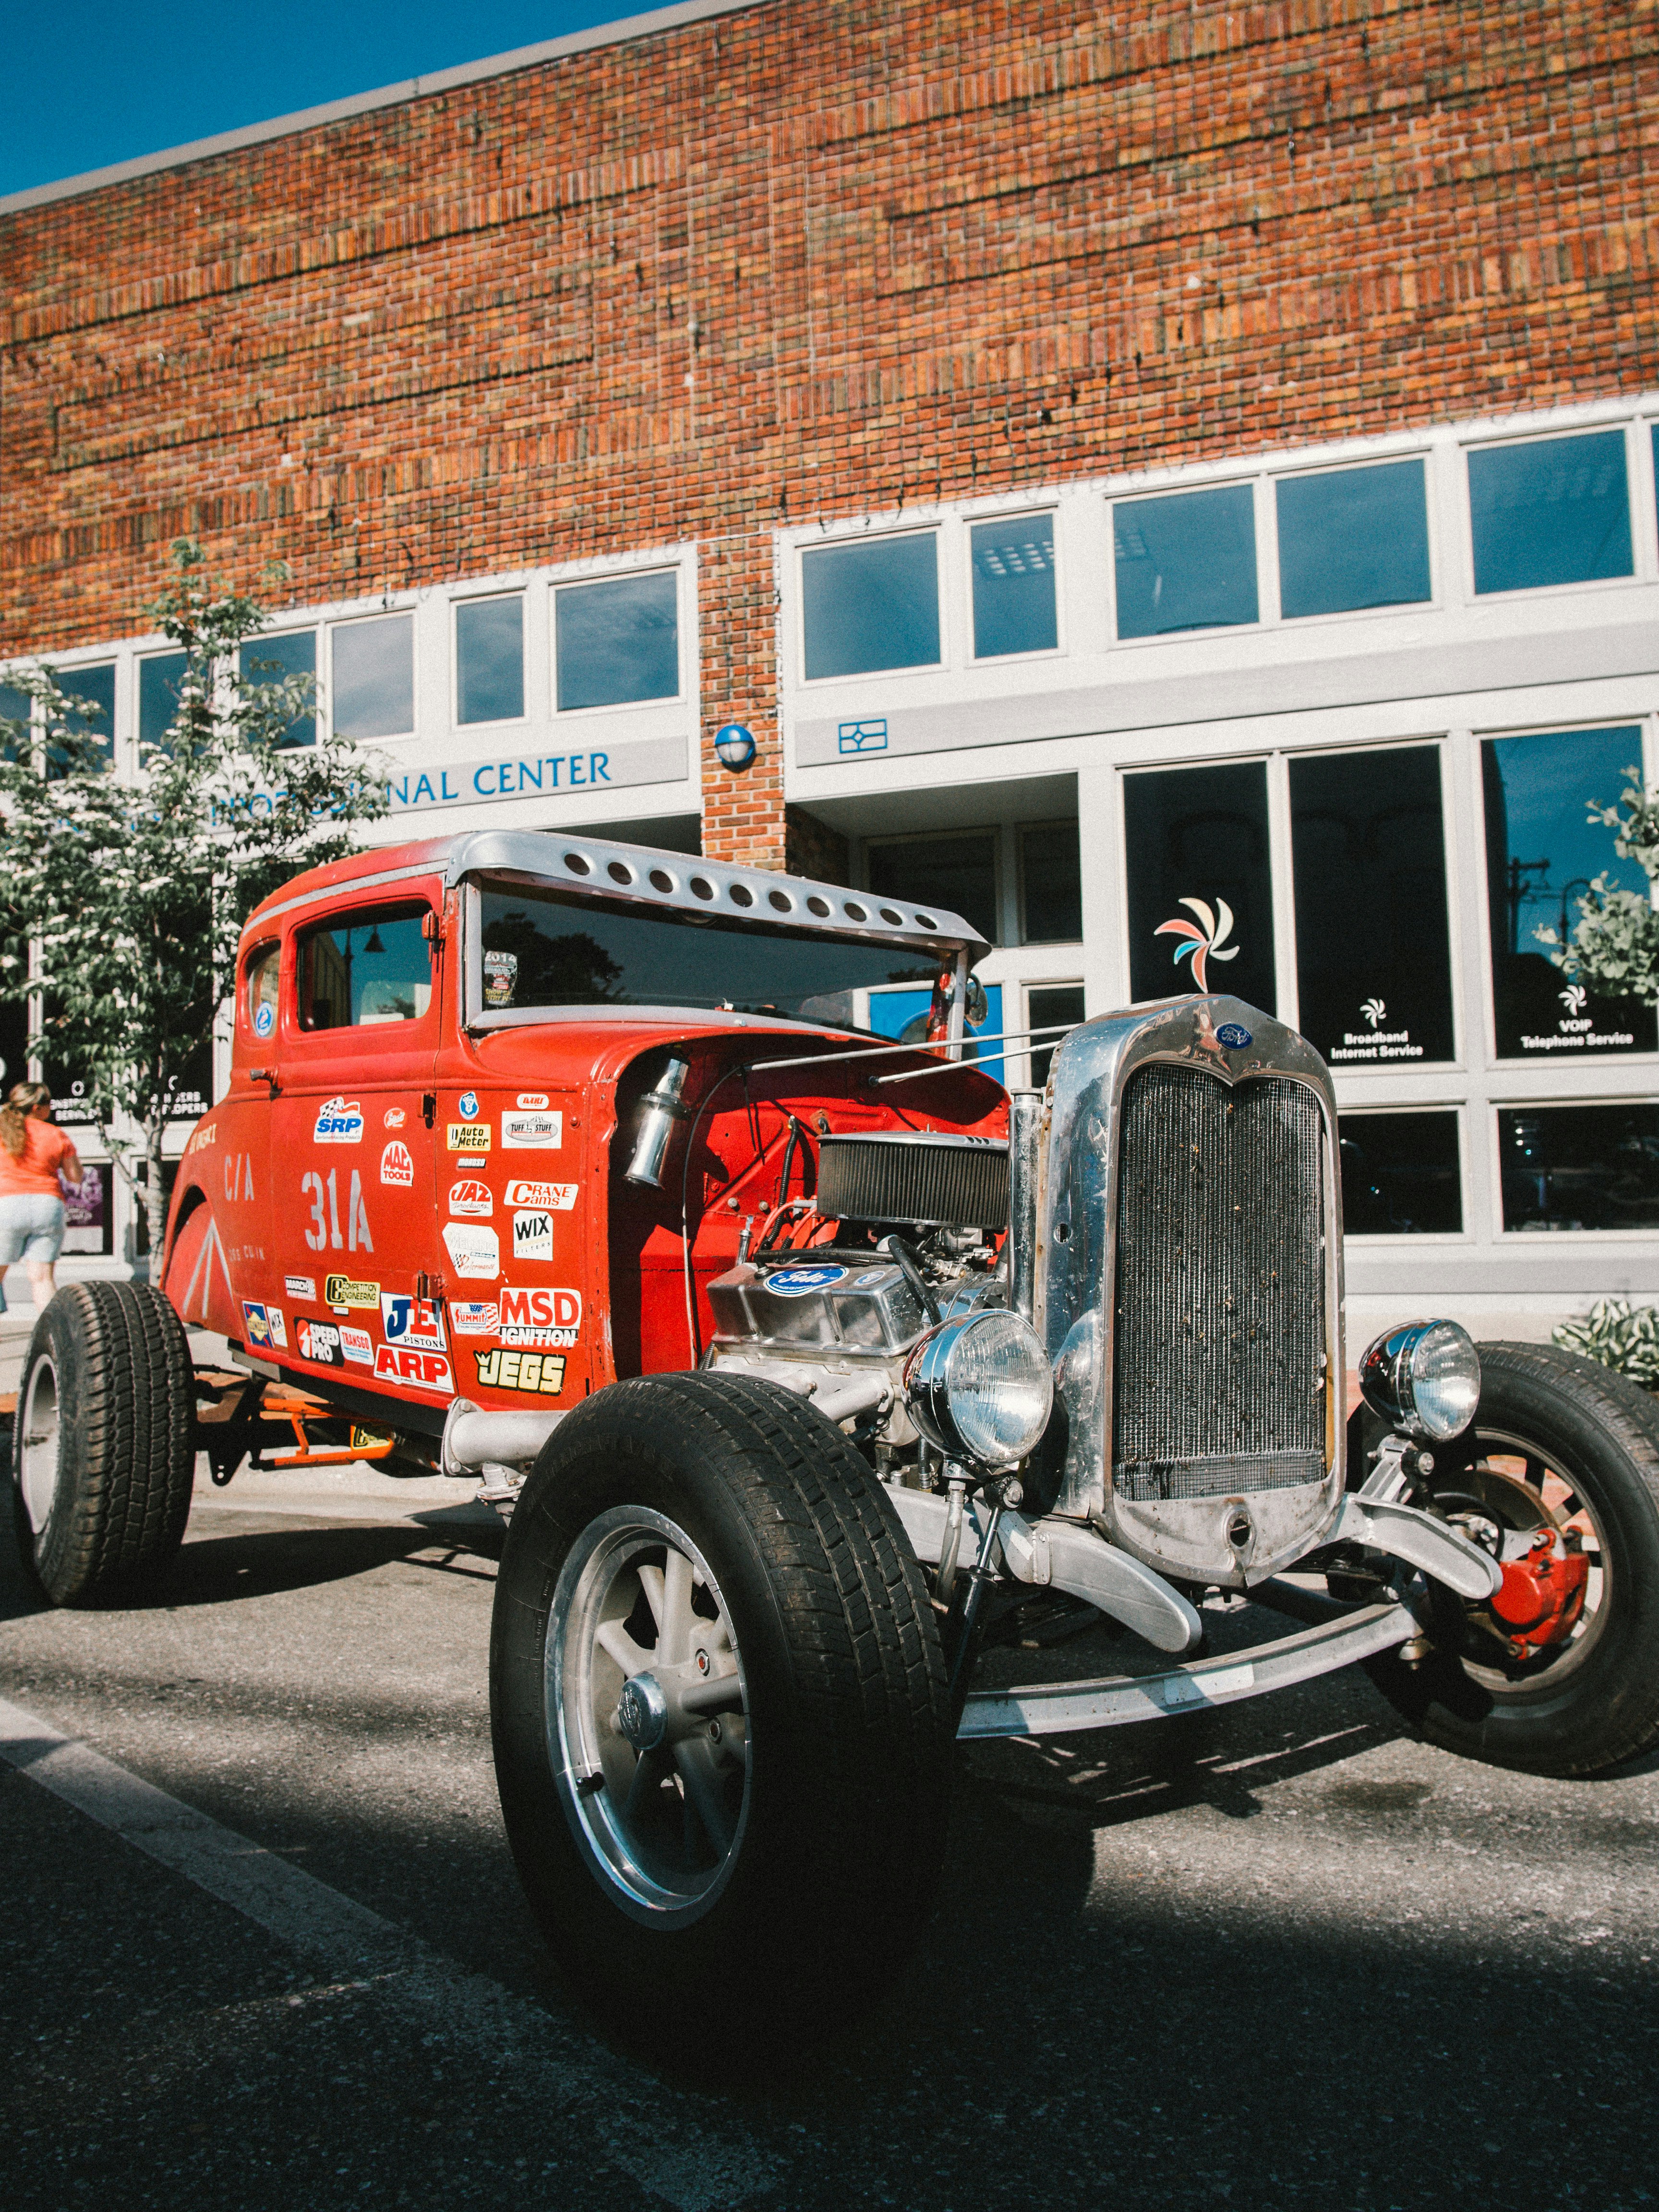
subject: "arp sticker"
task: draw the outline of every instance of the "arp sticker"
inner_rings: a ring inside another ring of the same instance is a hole
[[[549,1095],[544,1092],[526,1092],[517,1094],[515,1103],[520,1109],[546,1109],[550,1104]]]
[[[1218,1040],[1227,1048],[1236,1050],[1248,1048],[1253,1041],[1252,1032],[1239,1024],[1233,1023],[1226,1023],[1218,1026],[1216,1034]]]
[[[441,1309],[432,1301],[399,1294],[382,1294],[380,1301],[383,1333],[388,1345],[411,1346],[420,1350],[440,1352],[447,1349]]]
[[[347,1361],[366,1366],[373,1366],[375,1347],[368,1330],[343,1322],[337,1326],[342,1351]]]
[[[364,1116],[360,1103],[337,1097],[325,1102],[319,1110],[313,1138],[316,1143],[346,1144],[355,1145],[362,1142],[364,1128]]]
[[[445,1247],[459,1277],[493,1279],[500,1273],[500,1242],[495,1229],[465,1221],[452,1221],[445,1224],[442,1233]]]
[[[460,1096],[457,1103],[457,1110],[463,1119],[470,1121],[477,1119],[479,1112],[478,1102],[476,1092],[468,1091]]]
[[[312,1277],[297,1274],[287,1274],[284,1278],[284,1291],[290,1298],[315,1303],[317,1298],[316,1284]]]
[[[578,1342],[582,1311],[581,1294],[574,1289],[550,1287],[517,1288],[503,1286],[498,1294],[500,1331],[504,1343],[555,1343],[568,1347]]]
[[[242,1301],[242,1309],[248,1348],[254,1351],[288,1347],[284,1318],[279,1307],[261,1302]]]
[[[562,1393],[566,1364],[564,1354],[495,1348],[473,1353],[478,1385],[526,1394],[556,1396]]]
[[[441,1354],[402,1345],[381,1345],[375,1353],[374,1371],[377,1378],[401,1382],[425,1389],[447,1390],[453,1389],[449,1360]]]
[[[380,1160],[380,1180],[383,1185],[412,1188],[414,1182],[414,1164],[409,1147],[400,1140],[393,1140],[384,1147]]]
[[[470,1178],[457,1181],[451,1187],[448,1196],[448,1211],[452,1216],[482,1218],[489,1216],[493,1212],[493,1199],[489,1186],[482,1181]]]
[[[501,1117],[502,1149],[558,1149],[562,1146],[562,1112],[521,1109],[515,1111],[503,1111]]]
[[[383,1127],[387,1130],[402,1129],[406,1124],[406,1109],[398,1106],[386,1109],[383,1115]]]
[[[447,1124],[447,1149],[453,1152],[488,1152],[491,1147],[491,1130],[488,1124],[463,1122]]]
[[[515,1212],[513,1230],[513,1256],[515,1261],[553,1262],[553,1219],[551,1212],[544,1209]]]
[[[325,1279],[323,1303],[332,1308],[374,1308],[380,1304],[381,1296],[380,1281],[356,1280],[343,1274],[331,1274]]]
[[[340,1328],[334,1324],[302,1319],[297,1322],[297,1345],[301,1358],[317,1364],[337,1367],[344,1363]]]
[[[830,1287],[845,1279],[850,1271],[845,1267],[831,1266],[799,1266],[784,1268],[764,1277],[764,1287],[774,1294],[787,1297],[802,1297]]]
[[[447,1314],[452,1333],[457,1337],[492,1336],[497,1333],[499,1318],[498,1304],[495,1301],[452,1299],[447,1302]]]
[[[579,1186],[575,1184],[514,1179],[507,1183],[504,1195],[505,1204],[510,1207],[539,1207],[558,1212],[572,1211],[575,1204]]]

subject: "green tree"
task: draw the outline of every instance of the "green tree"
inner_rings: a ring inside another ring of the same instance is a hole
[[[355,850],[354,826],[388,811],[386,768],[349,740],[319,733],[314,744],[284,744],[294,723],[314,708],[312,679],[239,672],[238,652],[267,624],[258,601],[212,582],[194,540],[173,546],[173,580],[148,614],[185,657],[174,717],[160,742],[141,741],[131,776],[112,774],[80,702],[68,698],[44,665],[10,669],[5,680],[33,702],[33,723],[0,720],[0,841],[6,877],[0,914],[0,1000],[40,999],[44,1015],[29,1043],[63,1079],[77,1079],[119,1173],[143,1197],[152,1255],[160,1253],[165,1224],[162,1139],[231,986],[240,927],[254,904],[293,873]]]
[[[1557,930],[1543,927],[1534,933],[1539,940],[1553,949],[1548,957],[1569,976],[1607,996],[1659,1002],[1659,915],[1651,896],[1611,886],[1604,872],[1577,901],[1579,917],[1563,943]],[[1616,805],[1589,802],[1589,820],[1613,829],[1617,854],[1640,865],[1651,886],[1659,881],[1659,802],[1646,796],[1638,768],[1626,769],[1626,784]]]

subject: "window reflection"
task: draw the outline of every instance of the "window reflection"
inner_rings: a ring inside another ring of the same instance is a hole
[[[1476,592],[1484,593],[1629,575],[1632,573],[1624,433],[1619,430],[1504,447],[1474,447],[1467,455]]]
[[[331,631],[331,720],[337,734],[357,740],[408,734],[414,729],[413,615],[402,613],[337,625]]]
[[[107,768],[112,763],[115,690],[115,665],[111,663],[52,671],[59,689],[75,705],[64,726],[68,732],[94,738],[101,766]],[[66,756],[54,744],[49,733],[46,749],[46,772],[49,779],[65,771]]]
[[[1030,988],[1027,994],[1029,1027],[1036,1031],[1061,1023],[1074,1027],[1085,1019],[1085,990],[1081,983]],[[1046,1086],[1054,1050],[1064,1039],[1057,1036],[1032,1041],[1030,1047],[1031,1084],[1035,1088]]]
[[[462,725],[520,720],[524,714],[523,604],[520,594],[498,599],[460,601],[455,606],[457,721]]]
[[[975,653],[981,658],[1053,649],[1057,645],[1053,517],[1049,514],[975,525],[971,532]]]
[[[874,894],[958,914],[992,945],[1000,942],[996,890],[996,832],[981,832],[875,842],[867,848],[868,887]]]
[[[428,908],[420,907],[381,910],[334,921],[304,934],[298,951],[298,999],[301,1026],[313,1030],[413,1020],[427,1013],[431,997],[431,951],[424,930]]]
[[[1254,623],[1259,618],[1252,488],[1245,484],[1115,503],[1113,508],[1118,637],[1133,638],[1193,629]]]
[[[1138,1001],[1166,998],[1195,989],[1234,994],[1272,1014],[1277,1010],[1265,764],[1256,762],[1132,774],[1124,781],[1132,997]]]
[[[1431,592],[1423,460],[1413,459],[1280,480],[1276,486],[1281,612],[1288,618],[1428,600]]]
[[[940,653],[935,536],[932,532],[809,550],[802,556],[805,672],[808,679],[937,664]]]
[[[1022,920],[1022,940],[1026,943],[1075,942],[1082,938],[1079,843],[1078,823],[1070,821],[1023,828],[1019,833]]]
[[[1347,1235],[1457,1234],[1462,1228],[1458,1117],[1455,1110],[1342,1115],[1339,1124],[1344,1231]]]
[[[139,734],[141,740],[158,745],[166,744],[179,709],[179,688],[188,667],[187,654],[179,652],[148,656],[139,663]]]
[[[246,643],[240,648],[239,666],[243,680],[257,686],[274,684],[292,678],[314,678],[316,670],[316,632],[307,630],[261,636]],[[307,712],[289,721],[276,741],[283,750],[315,744],[315,714]]]
[[[1513,1232],[1659,1229],[1659,1104],[1504,1108],[1498,1115],[1504,1228]]]
[[[559,711],[675,697],[679,690],[676,573],[665,571],[561,588],[556,594],[556,695]]]

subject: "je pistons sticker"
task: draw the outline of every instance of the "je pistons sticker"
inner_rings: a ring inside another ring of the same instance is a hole
[[[252,1350],[287,1349],[287,1341],[284,1318],[279,1307],[264,1304],[243,1301],[242,1307],[248,1347]]]
[[[445,1246],[458,1274],[464,1278],[495,1279],[500,1272],[499,1241],[495,1229],[464,1221],[447,1223],[442,1231]]]
[[[364,1129],[364,1117],[360,1103],[338,1097],[325,1102],[319,1111],[313,1132],[314,1142],[356,1145],[362,1141]]]
[[[832,1266],[796,1266],[781,1269],[764,1277],[764,1287],[774,1294],[787,1297],[803,1297],[828,1288],[845,1279],[850,1271],[845,1267]]]
[[[414,1164],[407,1145],[398,1139],[385,1146],[380,1160],[380,1180],[383,1185],[412,1188],[414,1180]]]
[[[502,1149],[558,1149],[562,1146],[562,1112],[522,1109],[514,1111],[503,1111],[501,1117]]]
[[[563,1353],[493,1349],[473,1353],[478,1385],[528,1394],[556,1396],[562,1393],[566,1362]]]
[[[447,1318],[452,1333],[458,1337],[495,1335],[498,1326],[498,1304],[494,1301],[451,1299],[447,1304]]]
[[[434,1302],[413,1297],[383,1293],[380,1302],[383,1333],[388,1343],[404,1345],[424,1350],[441,1351],[447,1348],[441,1311]]]
[[[513,1249],[514,1261],[551,1262],[553,1259],[553,1219],[550,1212],[542,1209],[516,1212],[514,1218]]]
[[[337,1325],[342,1352],[348,1361],[364,1366],[373,1366],[375,1349],[372,1337],[368,1330],[343,1322]]]
[[[576,1184],[514,1179],[508,1182],[504,1195],[506,1205],[510,1207],[539,1207],[558,1212],[569,1212],[574,1207],[578,1188]]]
[[[453,1152],[488,1152],[491,1147],[491,1130],[487,1123],[464,1122],[447,1124],[447,1149]]]
[[[400,1346],[382,1345],[375,1354],[374,1370],[377,1378],[407,1382],[424,1389],[449,1390],[452,1387],[451,1370],[447,1358],[439,1354]]]
[[[448,1198],[448,1211],[453,1216],[488,1217],[493,1211],[493,1200],[489,1186],[481,1181],[471,1179],[459,1180],[452,1185]]]
[[[333,1308],[362,1307],[373,1308],[380,1304],[380,1287],[379,1281],[359,1281],[341,1274],[331,1274],[325,1279],[324,1303]]]
[[[301,1319],[297,1325],[298,1348],[301,1358],[317,1364],[337,1367],[343,1364],[344,1357],[341,1344],[341,1332],[337,1325]]]

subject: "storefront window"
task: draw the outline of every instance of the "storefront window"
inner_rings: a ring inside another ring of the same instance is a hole
[[[1027,994],[1029,1025],[1034,1031],[1062,1024],[1073,1028],[1085,1019],[1085,988],[1080,983],[1030,988]],[[1046,1085],[1054,1049],[1064,1038],[1052,1036],[1046,1038],[1034,1038],[1030,1044],[1031,1083],[1035,1088]]]
[[[1277,1012],[1266,769],[1261,763],[1236,763],[1218,766],[1134,773],[1124,780],[1132,996],[1138,1002],[1194,991],[1229,993],[1272,1013]]]
[[[409,734],[414,729],[413,615],[402,613],[335,625],[331,631],[331,724],[337,734],[358,740]]]
[[[1019,833],[1022,921],[1022,939],[1024,943],[1077,942],[1082,938],[1079,844],[1076,821],[1023,828]]]
[[[1607,999],[1574,983],[1552,962],[1535,933],[1544,927],[1564,937],[1577,921],[1577,900],[1595,878],[1605,873],[1612,884],[1641,893],[1648,888],[1644,874],[1634,861],[1620,860],[1611,830],[1588,819],[1589,802],[1613,805],[1624,786],[1626,770],[1641,760],[1641,732],[1636,726],[1486,740],[1481,747],[1496,1042],[1498,1056],[1580,1064],[1600,1054],[1659,1049],[1654,1009],[1636,1000]]]
[[[999,943],[995,831],[876,842],[867,848],[868,887],[874,894],[957,913],[992,944]]]
[[[0,1091],[9,1091],[13,1085],[27,1079],[27,1054],[28,1017],[27,1003],[15,1000],[0,1001]]]
[[[178,712],[179,688],[188,666],[187,656],[181,652],[147,656],[138,664],[139,738],[146,743],[159,745],[165,744]]]
[[[1414,1065],[1455,1056],[1438,747],[1427,745],[1293,758],[1289,763],[1300,1028],[1333,1065]]]
[[[808,550],[802,557],[805,676],[810,679],[933,665],[941,658],[935,534],[929,532]]]
[[[78,711],[72,711],[64,725],[69,732],[94,738],[105,768],[112,763],[115,690],[115,665],[108,663],[52,671],[59,688]],[[48,735],[46,748],[46,774],[49,779],[63,770],[64,762]]]
[[[1431,593],[1423,460],[1415,459],[1278,480],[1276,499],[1281,613],[1288,618],[1428,600]]]
[[[1470,449],[1468,463],[1475,590],[1486,593],[1628,575],[1633,572],[1623,431]]]
[[[1053,515],[1045,514],[975,526],[971,532],[975,656],[981,658],[1054,649],[1057,644]]]
[[[676,697],[679,690],[677,574],[670,570],[563,587],[556,592],[556,701],[560,712]]]
[[[313,630],[258,636],[240,648],[239,666],[243,680],[256,686],[276,684],[290,678],[316,677],[316,635]],[[307,712],[289,723],[277,741],[283,749],[313,745],[316,732],[314,714]]]
[[[1133,638],[1188,629],[1255,623],[1259,617],[1252,487],[1241,485],[1116,503],[1113,507],[1117,636]]]
[[[1508,1231],[1659,1230],[1659,1103],[1500,1109],[1498,1115],[1504,1227]]]
[[[519,594],[495,599],[459,601],[455,605],[456,690],[456,720],[462,725],[520,720],[524,715],[523,601]]]
[[[61,1249],[64,1254],[110,1256],[113,1251],[113,1170],[111,1163],[82,1159],[82,1175],[78,1185],[64,1184],[64,1231]]]
[[[1347,1235],[1458,1234],[1462,1228],[1458,1120],[1455,1110],[1343,1115],[1339,1123],[1344,1231]]]

